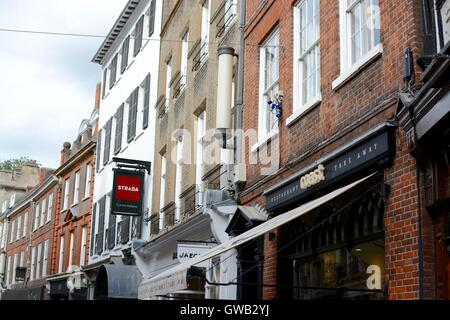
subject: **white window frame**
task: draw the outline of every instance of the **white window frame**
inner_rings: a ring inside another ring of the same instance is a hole
[[[1,221],[0,223],[0,248],[3,248],[3,237],[4,225]]]
[[[46,218],[46,210],[47,198],[44,198],[41,205],[41,211],[39,227],[42,227],[44,225]]]
[[[167,61],[166,66],[166,97],[165,106],[167,110],[168,110],[170,103],[171,89],[170,85],[172,74],[172,58],[171,58]]]
[[[293,107],[293,113],[285,120],[288,126],[296,120],[303,114],[311,108],[317,105],[322,99],[320,85],[321,80],[320,55],[320,1],[316,0],[302,0],[294,9],[294,43],[293,66],[293,96],[294,100]],[[305,36],[310,37],[314,36],[302,25],[302,13],[304,8],[311,4],[315,5],[319,5],[319,7],[313,7],[315,13],[313,17],[306,16],[306,20],[311,21],[312,25],[316,32],[315,37],[306,44]],[[317,93],[308,98],[305,94],[306,90],[310,90],[310,83],[305,83],[304,78],[310,78],[312,73],[308,75],[308,63],[312,58],[315,58],[315,70],[316,80],[314,90]],[[302,43],[307,46],[302,49]]]
[[[37,229],[39,225],[40,217],[40,203],[36,203],[34,213],[33,227],[33,231],[37,230]]]
[[[51,193],[48,198],[48,206],[47,210],[46,223],[50,222],[51,220],[52,213],[53,209],[53,193]]]
[[[6,280],[6,284],[9,285],[11,284],[11,269],[12,257],[10,256],[8,256],[7,261],[7,269]]]
[[[46,240],[44,243],[43,263],[42,268],[42,277],[46,277],[47,275],[48,262],[49,254],[49,240]]]
[[[15,220],[12,220],[11,224],[10,239],[9,243],[12,243],[15,239],[14,233],[15,231]]]
[[[33,281],[35,278],[35,269],[36,251],[36,247],[32,247],[31,253],[32,252],[31,256],[30,273],[30,281]]]
[[[196,175],[197,195],[195,199],[196,201],[196,205],[199,206],[203,204],[203,194],[204,190],[202,180],[204,173],[204,143],[206,131],[206,111],[202,111],[197,117],[196,126],[196,137],[197,143],[196,158]]]
[[[236,20],[237,14],[237,0],[225,0],[225,6],[224,8],[225,12],[224,17],[224,21],[225,33],[228,31]]]
[[[16,283],[16,279],[15,281],[16,275],[16,270],[18,262],[18,255],[16,252],[14,255],[13,264],[12,281],[12,283]]]
[[[84,197],[85,199],[90,197],[91,190],[92,176],[92,168],[91,163],[89,163],[86,165],[86,169],[85,186],[85,190]]]
[[[210,36],[210,20],[211,4],[211,0],[205,0],[202,6],[201,29],[201,50],[200,57],[201,65],[205,63],[208,57]]]
[[[63,210],[66,210],[68,208],[69,196],[70,182],[70,178],[67,178],[64,183],[64,189],[63,206]]]
[[[6,200],[5,200],[2,205],[2,211],[0,212],[4,213],[7,209],[8,205],[8,201]]]
[[[16,198],[16,193],[14,193],[16,192],[12,193],[10,200],[9,206],[10,208],[14,206]]]
[[[162,154],[161,157],[161,169],[160,190],[160,200],[159,207],[160,211],[159,216],[159,228],[160,230],[164,228],[164,214],[162,211],[165,205],[165,191],[166,187],[167,169],[167,159],[166,154]]]
[[[267,102],[268,99],[272,99],[275,97],[267,97],[272,91],[275,92],[279,91],[279,70],[280,60],[279,39],[280,35],[279,28],[276,28],[264,42],[260,48],[259,90],[259,101],[258,124],[258,145],[261,145],[278,133],[279,127],[278,120],[273,112],[271,112],[270,107]],[[277,65],[278,75],[277,79],[267,87],[265,81],[266,69],[266,49],[268,45],[272,46],[271,42],[276,40],[274,39],[278,38],[278,45],[277,49],[278,53],[278,67]],[[267,127],[267,122],[270,121],[270,128]],[[272,121],[267,117],[273,117]],[[255,149],[254,145],[251,149]]]
[[[189,38],[189,31],[186,31],[182,38],[181,53],[181,57],[180,72],[181,70],[180,89],[181,87],[180,93],[183,91],[186,85],[188,56]]]
[[[22,223],[22,216],[19,216],[17,220],[16,236],[16,241],[20,239],[20,230]]]
[[[25,267],[25,251],[21,251],[20,255],[20,259],[19,266],[21,267]]]
[[[58,273],[62,273],[63,272],[64,256],[65,252],[64,247],[64,235],[60,236],[59,248],[59,252],[58,269]]]
[[[42,278],[41,277],[41,272],[42,254],[42,244],[40,243],[37,247],[36,267],[36,279]]]
[[[77,171],[75,174],[75,182],[73,196],[73,200],[72,205],[78,204],[79,191],[80,185],[80,171]]]
[[[371,14],[378,14],[374,16],[371,15],[369,19],[370,27],[373,28],[380,26],[380,17],[378,4],[379,0],[355,0],[349,7],[347,0],[339,0],[340,40],[340,75],[332,83],[332,89],[336,90],[339,88],[354,76],[362,69],[383,53],[383,48],[380,34],[373,32],[371,33],[370,46],[371,46],[366,52],[362,52],[361,58],[354,62],[352,60],[352,44],[351,39],[352,35],[351,24],[351,10],[364,1],[369,1],[372,6],[376,9],[371,12]],[[376,38],[380,41],[378,43]]]
[[[74,232],[70,232],[69,252],[69,254],[68,265],[69,267],[73,265],[73,258],[74,240]]]
[[[82,229],[82,234],[80,250],[80,266],[84,266],[85,264],[86,253],[87,245],[87,226],[83,226]]]
[[[182,180],[183,170],[182,164],[183,158],[183,137],[181,136],[177,138],[176,147],[176,164],[175,187],[175,208],[176,206],[175,215],[175,223],[176,223],[180,220],[181,216],[181,201],[180,196],[182,192],[182,188],[183,178]]]
[[[23,228],[22,233],[22,237],[25,237],[27,233],[28,223],[28,219],[29,215],[27,211],[24,215]]]

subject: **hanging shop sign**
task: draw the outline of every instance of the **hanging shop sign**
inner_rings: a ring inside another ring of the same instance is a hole
[[[319,165],[302,171],[294,176],[287,179],[287,181],[265,192],[266,198],[266,210],[272,210],[277,209],[299,200],[311,192],[315,192],[320,188],[329,185],[347,177],[366,171],[385,167],[389,166],[395,155],[395,133],[396,125],[388,122],[363,136],[356,139],[352,142],[318,161]]]
[[[142,210],[144,182],[144,172],[137,170],[137,171],[120,169],[114,169],[113,188],[111,199],[111,210],[112,214],[121,215],[138,216],[142,214]]]

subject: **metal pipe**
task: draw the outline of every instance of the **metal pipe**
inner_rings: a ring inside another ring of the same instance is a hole
[[[240,166],[243,162],[243,141],[242,137],[243,121],[243,112],[244,104],[243,100],[244,90],[244,69],[245,47],[245,43],[244,32],[246,21],[246,0],[240,0],[239,5],[240,5],[239,10],[240,19],[239,24],[239,35],[240,37],[239,42],[238,65],[237,77],[236,100],[235,130],[236,134],[236,149],[235,162]],[[235,194],[238,199],[241,186],[239,184],[235,184]]]

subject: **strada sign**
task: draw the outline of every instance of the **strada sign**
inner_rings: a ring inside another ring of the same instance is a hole
[[[142,214],[142,209],[144,174],[142,171],[137,171],[118,169],[114,169],[113,189],[111,199],[111,206],[112,214],[121,215],[128,215],[137,216]]]

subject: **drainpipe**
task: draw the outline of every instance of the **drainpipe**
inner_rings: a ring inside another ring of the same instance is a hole
[[[237,200],[239,201],[239,194],[245,182],[245,166],[243,156],[243,137],[242,133],[243,125],[243,115],[244,75],[244,68],[245,46],[244,32],[246,21],[246,0],[239,1],[239,10],[240,17],[239,28],[239,34],[240,38],[239,43],[238,68],[237,79],[236,102],[236,115],[235,119],[236,139],[236,156],[235,160],[237,165],[236,170],[240,175],[235,177],[235,195]]]

